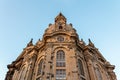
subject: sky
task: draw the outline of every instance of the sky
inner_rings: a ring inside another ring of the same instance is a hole
[[[42,37],[46,28],[47,28],[49,23],[54,23],[54,19],[61,11],[63,14],[67,19],[67,24],[72,23],[74,28],[76,29],[80,39],[83,38],[87,45],[89,37],[95,45],[106,59],[108,61],[112,64],[116,66],[114,71],[115,71],[118,80],[120,80],[120,64],[119,60],[120,54],[120,0],[0,0],[0,56],[1,54],[0,63],[0,80],[4,80],[7,70],[8,72],[7,65],[9,64],[17,58],[26,46],[32,37],[33,39],[34,44],[39,40],[37,39],[42,39]]]

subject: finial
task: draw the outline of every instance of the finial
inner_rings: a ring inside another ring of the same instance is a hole
[[[91,38],[88,39],[89,43],[88,45],[92,47],[94,47],[94,45],[90,39]]]
[[[34,42],[33,41],[33,38],[31,38],[30,43]]]
[[[30,41],[27,45],[27,47],[28,47],[33,45],[33,39],[32,37]]]
[[[82,37],[80,43],[83,44],[85,44],[84,39],[83,41]]]
[[[49,27],[53,24],[49,23]]]
[[[71,28],[72,27],[72,23],[70,23]]]
[[[88,41],[89,39],[89,43],[92,43],[89,37]]]
[[[82,37],[81,40],[83,42],[84,42]]]
[[[62,16],[62,13],[60,11],[59,15]]]

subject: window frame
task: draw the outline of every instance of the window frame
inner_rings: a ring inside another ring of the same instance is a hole
[[[57,50],[56,59],[56,67],[65,67],[66,66],[65,61],[65,54],[63,50],[59,50],[58,52]]]
[[[66,69],[56,69],[56,80],[65,80],[66,78]]]
[[[43,68],[44,60],[42,58],[38,63],[37,65],[37,69],[36,80],[40,80],[38,79],[42,80],[42,77],[41,77],[43,73]]]
[[[56,75],[56,79],[54,80],[66,80],[66,65],[65,58],[66,60],[65,53],[63,50],[58,50],[56,53],[56,73],[55,73]]]

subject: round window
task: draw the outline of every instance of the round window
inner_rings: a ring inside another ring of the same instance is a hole
[[[63,42],[64,40],[65,39],[61,36],[60,36],[56,39],[60,42]]]

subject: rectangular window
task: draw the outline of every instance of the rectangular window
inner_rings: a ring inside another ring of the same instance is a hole
[[[57,67],[65,67],[65,61],[58,61],[57,59],[56,66]]]
[[[64,69],[57,69],[56,72],[56,80],[65,80],[66,78],[66,70]]]

